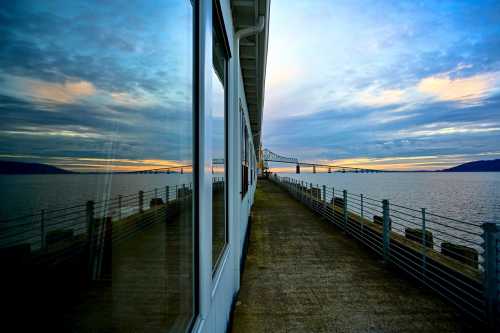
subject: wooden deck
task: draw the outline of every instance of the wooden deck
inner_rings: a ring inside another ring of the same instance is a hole
[[[247,332],[458,332],[471,329],[461,320],[458,312],[444,300],[381,263],[379,258],[327,222],[323,220],[271,182],[261,179],[258,184],[253,212],[249,249],[240,291],[233,316],[232,331],[236,333]]]

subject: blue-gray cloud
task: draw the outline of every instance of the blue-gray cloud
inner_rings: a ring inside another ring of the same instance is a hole
[[[84,1],[74,2],[57,1],[49,3],[23,0],[4,3],[0,11],[0,152],[2,156],[31,155],[43,158],[60,157],[184,160],[191,159],[192,97],[192,72],[191,8],[189,2],[129,2],[125,3]]]
[[[315,3],[314,10],[305,4],[278,1],[273,2],[274,15],[270,31],[270,55],[264,126],[264,144],[270,149],[308,159],[328,159],[463,154],[477,154],[499,150],[500,132],[500,5],[497,1],[457,1],[427,2],[403,1],[396,3],[381,1],[352,2],[346,1]],[[307,15],[315,15],[307,28],[308,34],[301,32],[303,25],[289,26],[288,21],[307,19]],[[293,36],[292,40],[283,38],[287,30]],[[288,43],[293,54],[286,53]]]

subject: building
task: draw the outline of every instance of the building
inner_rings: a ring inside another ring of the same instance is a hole
[[[238,291],[249,218],[256,183],[257,155],[260,146],[269,21],[270,0],[175,0],[114,3],[89,0],[47,3],[34,1],[5,4],[2,27],[6,37],[1,46],[0,81],[0,134],[2,166],[9,174],[0,177],[2,191],[0,255],[5,270],[2,294],[8,314],[21,330],[22,326],[77,331],[224,332],[228,326],[234,299]]]

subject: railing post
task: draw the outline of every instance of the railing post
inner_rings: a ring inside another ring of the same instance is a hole
[[[94,208],[94,201],[87,201],[86,208],[86,212],[87,234],[87,242],[88,264],[88,275],[91,280],[93,277],[93,272],[94,252],[94,248],[93,243],[95,235],[94,234],[94,217],[95,213]]]
[[[363,235],[364,227],[364,198],[363,194],[360,194],[360,206],[361,224],[361,231]]]
[[[140,190],[138,194],[139,206],[139,212],[141,213],[143,212],[144,204],[144,193],[141,189],[141,192]]]
[[[309,193],[309,197],[311,208],[313,207],[313,200],[312,191],[313,193],[312,189],[313,185],[312,182],[310,182],[309,187],[310,191]]]
[[[87,230],[87,234],[90,239],[92,232],[94,217],[94,201],[87,201],[86,206],[86,216]]]
[[[484,254],[484,288],[487,307],[489,324],[493,332],[498,328],[499,322],[497,318],[497,312],[499,305],[498,295],[500,292],[500,274],[499,270],[500,252],[500,225],[491,222],[483,224]]]
[[[41,239],[41,250],[45,250],[46,249],[45,238],[45,211],[43,208],[41,211],[40,227]]]
[[[326,196],[326,185],[324,185],[322,186],[323,198],[323,207],[325,207],[327,203]]]
[[[119,220],[123,219],[122,218],[122,195],[119,195],[118,198],[118,210]]]
[[[390,220],[389,201],[385,199],[385,200],[382,201],[383,209],[383,253],[384,261],[387,262],[389,261],[390,239]]]
[[[347,223],[348,219],[347,204],[347,190],[343,190],[343,213],[344,231],[347,232]]]
[[[304,202],[304,182],[303,179],[300,183],[300,189],[301,195],[300,193],[301,201]]]
[[[169,200],[169,187],[168,184],[165,188],[165,194],[166,204],[168,204]]]
[[[422,275],[425,275],[426,271],[426,266],[427,246],[426,227],[426,209],[422,208],[421,212],[422,216]]]
[[[335,189],[332,185],[332,203],[333,219],[334,224],[335,222]]]
[[[363,220],[364,216],[364,198],[363,194],[360,194],[360,207],[361,217]]]

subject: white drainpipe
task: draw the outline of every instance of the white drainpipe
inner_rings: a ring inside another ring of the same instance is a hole
[[[239,86],[240,82],[239,79],[241,74],[239,53],[240,47],[240,39],[256,34],[264,30],[265,24],[265,20],[264,16],[259,16],[258,25],[239,30],[235,33],[234,66],[235,83],[233,87],[234,93],[234,102],[233,109],[237,115],[239,115]],[[235,232],[236,244],[235,248],[236,252],[235,259],[236,261],[234,266],[236,289],[239,290],[240,280],[240,273],[241,247],[240,248],[241,240],[241,236],[238,222]],[[241,212],[240,210],[241,206],[240,191],[235,191],[236,196],[235,197],[238,204],[234,205],[236,220],[239,221],[241,217]],[[241,135],[238,135],[235,145],[236,152],[240,146],[241,148]],[[239,157],[235,163],[235,171],[240,169]],[[238,171],[237,183],[241,185],[241,173]],[[241,151],[239,154],[234,155],[238,157],[241,156]],[[239,121],[237,128],[241,128]],[[238,116],[237,119],[241,121]]]

